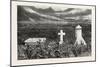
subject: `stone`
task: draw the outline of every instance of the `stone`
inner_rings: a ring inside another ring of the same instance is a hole
[[[76,38],[75,45],[86,45],[86,43],[82,36],[82,27],[79,25],[77,25],[75,29],[75,36]]]
[[[63,44],[63,36],[66,34],[62,31],[64,30],[59,30],[61,31],[57,34],[60,35],[60,39],[59,44]]]

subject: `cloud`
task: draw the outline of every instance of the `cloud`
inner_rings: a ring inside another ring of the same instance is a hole
[[[91,10],[87,9],[75,9],[69,12],[65,15],[62,17],[72,17],[81,16],[90,15],[91,14]]]
[[[44,14],[38,12],[29,7],[23,7],[25,11],[28,12],[27,15],[32,18],[33,17],[34,20],[34,14],[35,14],[35,17],[37,15],[38,17],[42,17],[42,18],[51,19],[51,20],[62,20],[62,19],[60,19],[59,17],[52,16]],[[33,15],[33,16],[32,16]]]
[[[24,15],[21,17],[27,16],[31,22],[39,23],[44,24],[42,23],[55,24],[65,24],[73,22],[75,23],[78,22],[82,22],[80,23],[84,22],[88,22],[86,23],[91,22],[91,10],[89,9],[73,8],[68,8],[62,11],[57,11],[53,12],[53,13],[48,11],[48,13],[44,14],[46,13],[43,13],[39,12],[39,9],[35,7],[33,10],[33,8],[28,6],[26,7],[27,6],[22,6],[22,7],[24,10],[25,11],[25,15]]]

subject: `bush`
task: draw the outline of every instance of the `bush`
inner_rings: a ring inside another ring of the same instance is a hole
[[[19,56],[17,57],[20,57],[20,59],[35,59],[50,58],[62,58],[66,57],[64,58],[68,57],[72,57],[76,56],[74,57],[81,56],[83,55],[81,54],[85,54],[83,53],[88,52],[87,48],[88,50],[87,46],[81,45],[76,45],[70,44],[67,42],[66,42],[61,45],[59,45],[59,43],[55,41],[48,41],[44,43],[40,43],[37,45],[30,45],[24,46],[26,45],[21,46],[21,44],[19,49],[18,47],[18,54]],[[23,54],[23,56],[20,56],[21,55],[19,54]]]

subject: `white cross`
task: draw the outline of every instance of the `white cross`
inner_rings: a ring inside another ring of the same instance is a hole
[[[62,31],[64,30],[60,30],[60,33],[57,34],[60,35],[60,39],[59,44],[62,44],[63,42],[63,36],[66,34]]]

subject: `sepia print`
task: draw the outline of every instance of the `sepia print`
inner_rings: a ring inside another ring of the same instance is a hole
[[[16,39],[15,40],[14,42],[12,45],[15,45],[14,43],[15,43],[16,43],[16,47],[15,46],[11,47],[16,51],[11,53],[15,53],[13,55],[15,54],[17,59],[15,60],[20,61],[31,61],[29,60],[36,62],[34,61],[44,60],[45,62],[42,64],[46,63],[46,59],[51,59],[49,63],[53,63],[54,63],[54,60],[52,61],[52,59],[55,59],[55,64],[57,60],[58,58],[59,59],[57,63],[63,62],[62,59],[60,62],[60,59],[65,58],[67,58],[64,62],[75,62],[74,59],[69,61],[67,61],[67,59],[74,58],[80,58],[80,62],[82,57],[83,61],[91,61],[95,60],[95,11],[94,6],[80,6],[73,7],[74,5],[69,6],[66,4],[62,5],[64,4],[41,3],[35,2],[18,2],[14,1],[12,6],[12,11],[14,11],[15,10],[17,12],[13,12],[12,17],[12,29],[14,26],[14,29],[12,31],[15,36],[16,37],[11,36],[13,37],[12,40]],[[15,62],[16,64],[21,65],[27,65],[24,63],[20,64]],[[89,59],[84,59],[84,57],[88,57],[86,58],[93,57],[88,60]],[[16,6],[16,9],[13,6],[13,5]],[[32,62],[31,62],[27,64],[32,64]],[[37,64],[41,64],[42,62],[40,63],[35,63]],[[91,8],[93,7],[93,9]],[[35,64],[34,62],[33,64]],[[16,22],[13,22],[14,21]],[[17,32],[14,32],[15,31]],[[13,57],[14,59],[14,56]],[[76,61],[77,63],[77,60]]]

